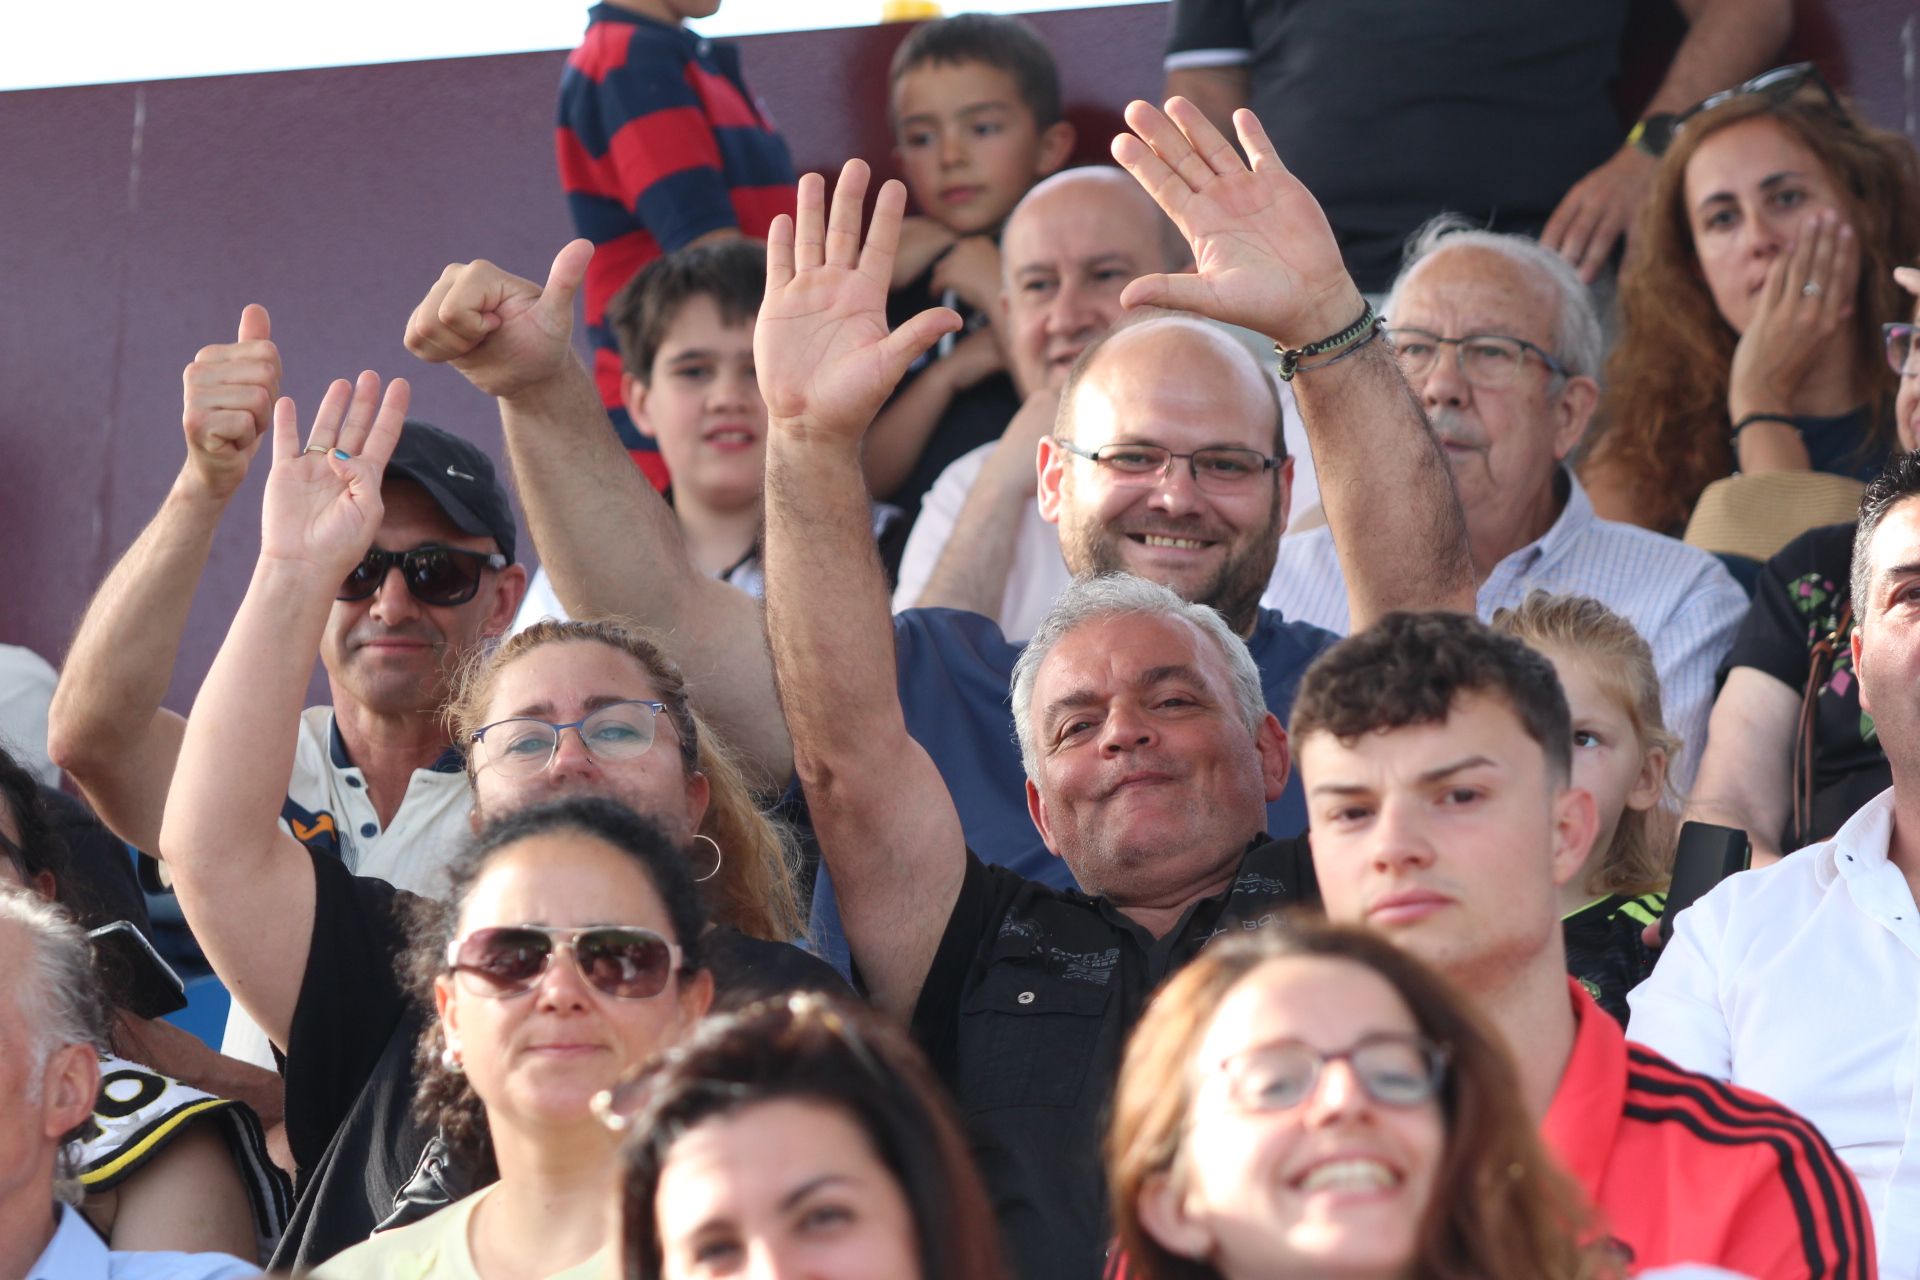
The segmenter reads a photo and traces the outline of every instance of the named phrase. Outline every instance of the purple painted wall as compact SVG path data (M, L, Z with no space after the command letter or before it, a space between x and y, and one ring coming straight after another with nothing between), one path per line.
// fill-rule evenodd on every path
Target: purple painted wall
M562 55L540 54L0 94L0 505L0 641L26 644L57 660L87 596L162 499L180 463L179 372L202 344L230 339L243 304L268 305L287 368L286 392L310 409L330 378L368 367L415 380L415 413L500 449L493 407L451 372L418 364L399 344L405 316L446 262L484 255L525 274L540 273L569 232L552 165L551 111ZM755 37L742 42L749 78L784 127L802 167L834 167L848 153L886 163L881 84L898 27ZM1033 20L1057 51L1085 159L1101 158L1126 98L1158 91L1164 4L1038 14ZM1900 71L1913 20L1896 0L1803 0L1796 52L1817 54L1879 124L1903 126L1912 90ZM197 602L169 702L184 710L242 593L256 550L261 464L232 508Z

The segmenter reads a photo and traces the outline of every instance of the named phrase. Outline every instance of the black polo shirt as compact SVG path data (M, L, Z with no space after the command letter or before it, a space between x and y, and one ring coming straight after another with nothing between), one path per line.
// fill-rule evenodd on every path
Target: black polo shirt
M980 861L971 851L959 894L914 1011L913 1031L957 1097L1017 1273L1029 1280L1099 1280L1110 1235L1099 1148L1106 1107L1127 1034L1157 984L1219 934L1264 927L1291 906L1319 904L1306 836L1274 841L1263 836L1251 845L1230 888L1191 905L1176 928L1158 940L1101 898L1052 888Z

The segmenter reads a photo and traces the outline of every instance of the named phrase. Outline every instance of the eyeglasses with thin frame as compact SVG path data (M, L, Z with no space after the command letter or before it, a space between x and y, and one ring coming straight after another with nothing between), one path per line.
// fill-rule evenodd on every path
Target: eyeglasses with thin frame
M1279 466L1282 460L1244 447L1210 447L1188 452L1176 452L1161 446L1139 443L1112 443L1089 450L1056 436L1055 443L1072 455L1095 463L1121 484L1138 485L1158 484L1170 475L1174 461L1185 460L1196 485L1211 492L1234 492L1249 489L1261 476Z
M1920 360L1916 360L1914 337L1920 327L1910 323L1893 322L1882 325L1885 356L1889 367L1902 377L1920 375Z
M470 737L476 769L491 768L508 777L533 777L550 767L556 758L563 732L574 729L588 754L603 765L631 761L645 755L656 741L658 717L667 709L663 702L644 700L624 700L604 705L578 720L558 724L529 716L507 719L477 728Z
M380 589L391 567L399 567L408 592L420 603L444 607L467 603L477 594L484 569L503 570L509 563L504 554L479 552L430 544L403 552L372 547L344 580L336 594L337 601L357 601L373 597Z
M1444 337L1419 328L1388 328L1385 333L1397 354L1403 372L1410 382L1419 383L1430 375L1442 345L1454 345L1457 369L1470 385L1491 389L1510 385L1517 377L1531 353L1556 377L1570 377L1570 371L1548 351L1534 343L1510 335L1472 334L1456 338Z
M1714 109L1735 98L1751 94L1762 95L1776 105L1789 101L1809 85L1817 87L1830 105L1845 117L1847 111L1814 62L1805 61L1766 70L1732 88L1714 93L1676 117L1669 138L1668 146L1694 117Z
M682 962L681 948L658 933L645 927L608 924L563 929L532 924L481 928L449 942L446 963L466 990L481 997L505 999L523 994L538 984L549 968L557 951L566 951L580 976L595 989L615 999L634 1000L658 996Z
M1226 1058L1219 1065L1229 1100L1240 1111L1254 1113L1285 1111L1302 1105L1313 1095L1329 1062L1345 1062L1365 1093L1376 1103L1397 1108L1420 1105L1435 1097L1444 1082L1448 1058L1446 1049L1420 1035L1382 1032L1366 1036L1344 1051L1324 1052L1298 1040L1286 1039L1259 1045Z

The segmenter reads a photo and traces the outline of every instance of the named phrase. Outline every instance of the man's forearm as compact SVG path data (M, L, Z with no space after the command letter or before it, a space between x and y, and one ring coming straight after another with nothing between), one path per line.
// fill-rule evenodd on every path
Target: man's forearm
M1395 609L1474 611L1475 587L1463 516L1445 457L1385 340L1379 338L1341 363L1301 371L1291 385L1312 446L1321 501L1347 584L1353 630L1358 631Z
M49 713L49 747L53 760L74 777L108 826L127 841L153 851L179 739L179 719L162 708L190 610L228 499L208 492L183 470L156 515L109 574L86 611L68 653Z
M764 791L783 788L791 773L791 750L774 692L771 660L764 641L759 605L743 592L700 574L689 561L675 514L622 451L589 377L576 363L562 376L524 396L499 401L510 459L533 538L561 601L572 617L626 617L660 633L689 681L695 705L742 757L752 785Z
M1681 7L1690 23L1663 80L1642 114L1680 113L1714 93L1727 89L1765 68L1781 51L1792 30L1792 6L1789 0L1682 0Z
M995 447L972 484L934 569L914 605L960 609L996 618L1001 610L1025 515L1035 500L1032 483L1020 484L1009 473L1017 463L1001 454L1013 446L1004 441ZM1023 471L1029 482L1034 474L1033 460L1027 457Z

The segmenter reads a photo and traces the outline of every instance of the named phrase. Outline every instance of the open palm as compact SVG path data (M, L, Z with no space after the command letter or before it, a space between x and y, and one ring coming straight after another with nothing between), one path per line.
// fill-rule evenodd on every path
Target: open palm
M1362 306L1323 212L1311 193L1286 168L1252 112L1238 112L1235 123L1252 168L1190 102L1174 97L1164 113L1137 100L1128 107L1125 118L1134 132L1114 139L1113 154L1169 216L1188 241L1197 265L1193 274L1143 276L1131 284L1123 297L1128 305L1159 305L1193 312L1258 331L1291 346L1316 341L1352 322Z
M386 463L396 445L410 396L408 383L396 378L381 398L379 376L366 371L355 385L336 380L322 400L304 451L300 442L297 411L292 400L284 397L275 404L273 458L263 504L262 557L308 565L331 576L344 577L371 544L383 516L381 484Z
M882 185L863 246L860 214L868 182L867 165L854 159L844 167L835 188L830 217L825 207L824 181L813 173L801 179L795 219L777 218L769 233L767 287L754 332L755 369L771 421L782 429L856 442L911 363L944 333L960 328L959 315L945 308L929 309L889 333L884 310L905 199L904 187L892 180Z

